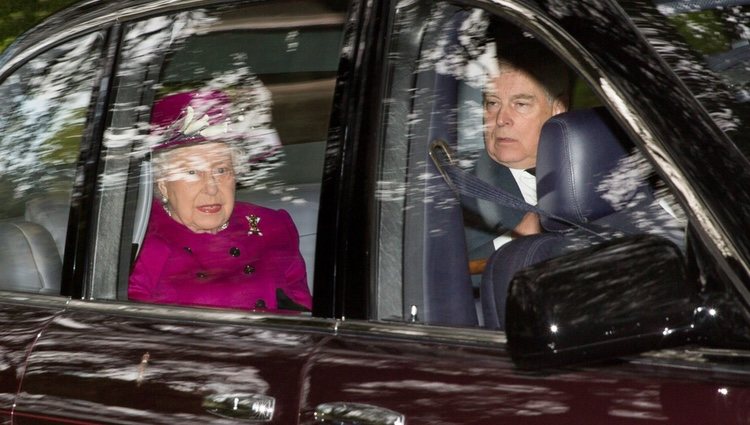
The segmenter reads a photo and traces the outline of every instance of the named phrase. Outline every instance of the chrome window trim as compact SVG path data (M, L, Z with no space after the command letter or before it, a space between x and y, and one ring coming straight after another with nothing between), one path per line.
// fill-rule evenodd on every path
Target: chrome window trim
M634 358L628 359L632 364L649 367L666 368L691 372L722 374L729 374L745 378L750 377L750 368L747 361L750 357L750 351L745 349L723 348L715 348L696 346L679 347L643 353Z
M470 328L452 327L401 322L365 321L358 320L344 321L339 321L337 335L375 335L386 338L403 338L412 341L424 341L499 348L507 343L505 332L476 328Z
M229 323L237 325L292 329L300 331L322 332L337 336L385 337L424 342L491 346L505 343L505 333L471 328L455 328L407 323L318 318L301 315L289 315L222 309L203 309L196 307L175 306L111 301L98 301L70 300L66 307L66 311L86 311L107 314L135 316L143 320L153 319L195 321L210 323Z
M71 299L68 297L49 295L26 293L7 291L0 291L0 304L8 304L30 306L40 308L55 309L64 310Z
M305 332L319 332L341 337L381 337L391 339L402 339L411 342L442 343L454 345L468 345L500 349L506 342L504 333L475 328L457 328L407 323L318 318L302 315L286 315L234 310L212 309L115 301L79 300L64 297L35 294L25 294L6 291L0 291L0 304L11 304L52 309L60 309L59 313L80 311L106 315L129 316L145 321L156 320L202 322L207 324L216 323L284 329Z

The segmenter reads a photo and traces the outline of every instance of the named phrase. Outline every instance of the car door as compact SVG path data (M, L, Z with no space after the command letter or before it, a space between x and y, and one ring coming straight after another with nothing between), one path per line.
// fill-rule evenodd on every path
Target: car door
M701 150L681 132L714 124L703 114L687 109L657 114L646 106L672 93L681 98L680 85L663 82L669 74L655 57L628 53L638 34L614 6L576 2L564 6L556 2L539 7L521 2L509 2L499 6L400 1L371 11L375 33L386 32L386 40L352 45L362 86L342 90L348 99L365 97L365 102L347 105L362 131L348 135L351 157L341 161L353 201L336 221L345 233L348 253L341 252L339 263L358 266L340 270L345 288L329 297L338 301L330 306L342 319L337 334L315 352L309 372L310 391L303 395L303 424L322 419L335 423L356 423L366 417L369 423L409 424L458 423L742 423L746 418L748 386L744 365L726 363L732 352L744 359L744 338L733 339L734 350L713 352L701 347L658 351L636 358L625 356L645 346L655 349L670 344L671 324L658 329L663 335L644 345L646 332L610 347L609 361L588 364L580 351L579 367L548 368L534 372L521 370L508 356L509 345L503 332L477 329L482 324L480 277L469 274L469 230L488 231L470 221L460 198L430 157L430 145L438 139L445 141L458 165L469 169L483 148L482 77L487 71L485 30L521 26L524 37L538 38L564 60L578 77L572 101L573 109L605 108L622 118L616 126L625 130L635 152L654 141L641 127L629 128L645 121L659 129L660 142L680 144L695 153ZM583 294L570 303L576 322L612 324L600 336L617 335L613 322L605 317L623 305L637 327L664 324L650 315L677 318L647 301L646 281L668 265L620 241L627 256L602 262L611 282L623 279L622 291L609 294L583 291L585 276L597 276L592 250L560 259L554 265L570 272L566 277L542 266L527 273L530 285L549 274L548 284L559 285L563 290L549 293L550 310L566 299L565 289ZM699 262L704 285L725 285L726 278L712 270L715 259L703 249L706 239L691 235L686 264ZM684 289L699 290L697 275L676 275L671 295L691 317L694 302L677 297ZM654 176L652 165L636 153L616 175L626 182L625 172ZM675 185L662 192L690 224L697 226L701 212L674 198ZM725 309L727 325L744 331L748 325L734 314L748 310L732 305ZM537 331L553 356L556 340L546 334L548 328L524 328L525 344ZM719 152L723 137L700 139ZM670 238L671 231L657 224L646 230ZM747 160L728 153L735 165ZM677 235L685 241L685 221ZM678 128L681 134L665 133L667 128ZM691 342L701 342L703 337L693 333ZM747 191L733 186L743 200ZM748 216L734 209L743 223ZM682 157L669 159L683 166Z
M11 423L12 419L16 394L21 384L25 369L25 361L39 334L54 316L58 312L64 308L64 302L51 302L47 309L38 304L34 306L22 305L3 304L2 312L3 330L2 337L3 367L1 380L2 384L2 423Z
M44 335L34 348L17 402L14 423L58 423L70 421L85 423L236 423L240 421L258 421L268 423L295 423L307 358L328 329L324 322L306 332L292 321L249 325L243 315L199 313L192 311L146 310L119 308L119 314L108 314L86 306L73 307L55 318L45 330Z
M0 116L2 160L1 195L3 199L0 226L3 242L0 256L4 271L2 282L2 348L3 358L2 399L3 423L12 423L17 391L22 384L27 358L40 334L57 314L64 310L67 299L59 296L60 292L68 218L71 207L71 194L74 190L74 177L84 136L84 122L99 75L98 67L102 50L101 33L96 31L26 57L24 61L5 60L0 91L5 99Z
M350 330L340 327L341 337L330 340L313 355L314 364L309 370L310 391L306 392L301 405L302 423L355 423L361 418L367 418L371 423L452 424L495 424L499 423L546 424L556 421L566 423L657 424L743 423L747 410L746 398L749 393L744 366L734 366L725 358L717 364L721 354L714 352L713 363L709 363L710 355L696 350L663 352L625 364L620 361L538 371L520 371L508 357L504 342L499 336L451 329L425 329L421 327L371 326L366 329L353 325Z
M88 95L70 90L48 101L63 112L36 115L31 101L26 115L13 124L16 134L51 133L58 136L27 159L32 173L18 173L19 182L5 193L4 204L42 226L40 217L49 215L49 226L63 236L60 253L51 236L43 240L57 257L56 276L4 286L3 313L18 323L8 329L8 364L7 415L15 423L235 423L242 421L286 424L296 422L308 358L334 328L334 321L312 318L309 313L277 315L255 311L233 311L210 308L150 305L127 300L128 278L143 241L152 201L147 126L153 101L166 92L212 84L232 84L238 92L245 83L260 87L262 107L269 109L274 131L270 152L258 144L252 172L237 191L237 198L270 208L287 210L296 226L312 289L316 251L316 225L326 137L347 2L305 1L286 2L204 2L186 6L174 1L162 9L143 5L116 4L97 10L79 8L55 17L54 22L72 26L53 30L66 38L45 37L44 28L29 37L43 39L58 61L28 63L31 69L88 87ZM61 201L45 192L39 204L31 204L16 194L23 188L42 189L28 183L35 179L67 191ZM58 88L58 79L32 80L41 93ZM70 226L52 213L71 212ZM55 172L69 161L65 182ZM67 124L83 136L75 144ZM21 271L25 265L8 257L9 264ZM81 34L68 43L70 33Z

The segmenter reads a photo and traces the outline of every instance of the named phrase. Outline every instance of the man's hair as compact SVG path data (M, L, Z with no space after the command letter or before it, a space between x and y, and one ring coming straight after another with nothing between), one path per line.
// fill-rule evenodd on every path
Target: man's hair
M545 92L550 102L560 100L568 108L573 81L572 75L567 65L538 41L527 34L508 24L502 25L493 22L488 29L488 34L495 43L497 60L501 74L509 69L524 72L538 82Z

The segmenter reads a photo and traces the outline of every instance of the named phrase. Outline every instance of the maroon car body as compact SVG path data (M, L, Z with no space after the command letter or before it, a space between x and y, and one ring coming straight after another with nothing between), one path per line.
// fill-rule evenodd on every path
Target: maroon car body
M0 345L0 422L10 424L172 424L176 423L371 424L744 424L750 421L750 153L750 53L750 8L746 1L696 2L585 0L459 0L448 2L409 0L125 1L87 0L55 15L21 37L0 56L0 204ZM520 28L559 55L578 76L575 108L605 107L631 139L651 174L674 199L688 236L680 248L657 238L626 238L529 267L517 275L510 301L535 307L509 320L508 333L483 328L475 306L481 296L470 281L464 226L453 245L448 223L461 204L442 200L429 177L427 147L433 139L453 138L467 159L484 147L471 136L469 105L481 104L481 90L472 92L473 65L485 51L477 35L492 21ZM193 84L230 84L250 69L270 92L275 126L283 147L254 164L254 177L238 186L238 198L289 211L298 227L314 301L312 313L288 314L143 304L127 300L127 279L145 230L152 187L144 126L154 97ZM545 292L546 283L593 301L571 307ZM574 329L575 335L558 337L529 331L559 326ZM569 319L565 324L550 321L551 310ZM667 275L637 273L644 270L675 270ZM668 287L656 300L648 291Z

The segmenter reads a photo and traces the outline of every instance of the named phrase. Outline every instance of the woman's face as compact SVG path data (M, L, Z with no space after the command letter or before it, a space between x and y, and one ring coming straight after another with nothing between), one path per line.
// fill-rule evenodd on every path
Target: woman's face
M168 205L172 218L197 233L216 233L229 219L233 210L235 197L235 180L231 149L223 143L205 143L176 149L167 153L166 171L157 183L158 189L168 199Z

